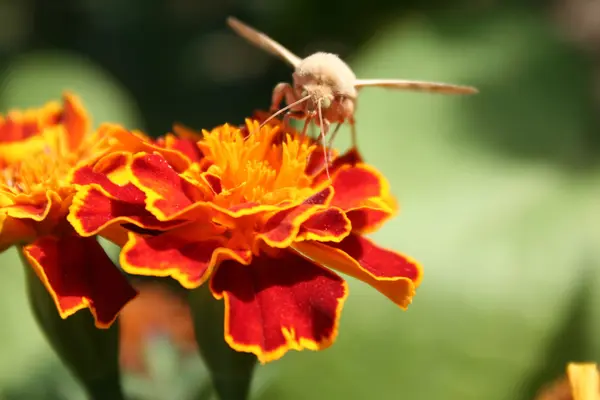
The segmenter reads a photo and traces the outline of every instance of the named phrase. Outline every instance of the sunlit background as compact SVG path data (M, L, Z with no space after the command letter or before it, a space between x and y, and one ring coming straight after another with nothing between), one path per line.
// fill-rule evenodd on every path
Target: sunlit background
M322 352L290 352L280 361L259 368L253 388L253 399L354 399L467 400L533 399L542 386L563 375L566 361L598 360L600 351L600 2L595 0L460 0L371 0L367 2L335 0L126 0L0 0L0 111L41 105L69 89L79 94L96 123L111 121L161 136L177 121L195 128L209 128L225 122L240 123L257 108L268 108L273 85L291 79L290 67L252 47L228 30L224 20L229 13L263 30L302 56L317 50L335 51L348 61L359 77L425 79L478 86L481 93L470 98L367 89L360 94L356 116L360 148L366 160L385 172L400 203L401 214L373 236L381 244L403 252L423 262L425 278L408 312L403 312L372 288L352 281L336 345ZM206 375L192 342L184 307L150 286L142 300L125 310L122 364L126 374L125 387L133 400L199 400ZM0 256L0 400L83 399L82 390L52 352L34 323L25 295L22 268L12 250ZM335 140L342 149L350 144L347 128Z

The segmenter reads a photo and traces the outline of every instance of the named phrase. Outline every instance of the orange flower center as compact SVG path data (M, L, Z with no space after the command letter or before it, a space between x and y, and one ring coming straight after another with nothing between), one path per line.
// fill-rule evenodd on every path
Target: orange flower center
M18 161L5 162L0 173L0 184L15 194L33 194L53 190L60 194L69 187L69 178L71 169L90 152L91 143L87 140L82 143L81 149L74 152L66 152L63 140L65 133L62 125L45 129L43 136L45 142L43 146L31 146L30 153L21 155Z
M207 172L217 176L221 179L222 191L214 200L218 205L227 206L248 202L273 205L307 196L312 192L311 186L312 178L305 173L309 157L316 146L305 140L296 132L286 133L282 141L281 126L268 126L259 127L258 121L247 121L248 135L241 129L226 124L210 131L204 131L204 140L198 143L210 165Z

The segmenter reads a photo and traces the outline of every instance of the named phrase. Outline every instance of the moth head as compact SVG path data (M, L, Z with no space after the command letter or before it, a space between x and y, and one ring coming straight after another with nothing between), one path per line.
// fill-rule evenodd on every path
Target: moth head
M300 94L302 98L305 97L309 97L307 104L307 108L312 111L316 110L319 104L322 110L330 108L334 100L334 96L330 88L322 85L307 85L303 86Z

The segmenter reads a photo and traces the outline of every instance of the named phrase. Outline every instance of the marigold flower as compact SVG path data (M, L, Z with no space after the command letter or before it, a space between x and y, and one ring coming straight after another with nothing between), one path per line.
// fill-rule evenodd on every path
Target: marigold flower
M75 190L71 182L71 173L74 167L93 160L108 152L111 146L99 134L90 132L90 121L78 98L71 94L65 93L62 106L54 101L40 108L23 111L10 111L6 116L0 117L0 180L0 252L13 245L24 245L22 249L24 255L48 290L55 302L61 316L65 318L79 310L89 307L99 327L108 327L123 306L137 294L107 256L95 238L78 236L65 219Z
M141 282L133 284L140 294L126 305L119 314L120 354L120 363L123 369L141 375L147 375L146 352L147 345L152 337L160 335L166 336L173 344L177 352L182 356L193 354L197 351L193 325L189 307L187 303L170 289L153 282Z
M597 365L594 363L586 363L572 362L567 364L566 375L555 381L542 387L535 397L536 400L596 400L600 399L600 378Z
M69 219L80 235L96 234L117 221L135 221L136 227L128 235L120 256L121 265L128 273L152 276L171 276L187 288L195 288L208 281L213 297L225 301L225 340L234 350L254 353L262 363L278 359L290 349L325 349L336 339L341 310L348 293L347 284L335 271L344 273L370 284L402 308L408 307L422 276L420 264L405 256L379 247L363 235L374 230L395 214L396 205L385 178L372 167L362 162L354 150L336 157L329 168L331 180L325 176L322 152L318 146L277 121L261 128L258 121L247 119L245 127L221 126L205 132L197 144L201 156L184 168L171 162L172 156L161 149L132 153L117 160L120 166L128 170L127 184L144 195L133 198L102 177L82 187L75 197ZM163 224L173 224L172 228L160 233L139 216L149 212Z

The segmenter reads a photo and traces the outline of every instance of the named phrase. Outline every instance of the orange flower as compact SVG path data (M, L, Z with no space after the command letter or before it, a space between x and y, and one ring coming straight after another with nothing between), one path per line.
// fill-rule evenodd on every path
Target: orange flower
M183 356L195 354L197 349L191 313L188 304L170 289L156 283L149 283L141 282L133 285L140 294L125 306L119 315L120 331L120 363L123 369L138 374L147 375L147 367L145 355L146 346L152 337L158 335L164 335L169 338L178 352Z
M132 153L118 161L127 171L127 183L143 193L143 202L124 196L105 178L99 177L92 185L83 186L74 199L69 219L81 235L97 234L117 220L137 222L123 247L120 258L122 267L131 274L155 276L171 276L187 288L196 288L208 280L214 297L225 301L225 340L235 350L254 353L262 363L280 358L290 349L325 349L336 339L341 310L348 293L347 283L333 271L345 273L371 285L404 309L409 305L422 276L420 265L408 257L379 247L363 235L378 228L395 213L396 205L383 176L372 167L362 162L354 150L335 159L329 168L331 180L325 176L322 152L314 142L305 140L294 130L285 135L280 121L260 128L258 121L247 120L245 127L240 128L224 125L203 133L203 139L196 143L202 154L186 168L172 162L172 156L159 149ZM165 232L156 231L137 216L148 212L163 223L175 225ZM116 207L128 208L129 214L112 212Z
M542 387L534 399L538 400L600 400L600 378L596 363L569 363L566 369L567 374L556 381Z
M570 384L573 400L600 400L600 382L597 365L594 363L570 363L567 367L567 372Z
M108 142L103 140L99 134L89 132L90 123L86 112L76 97L67 93L63 99L63 105L53 102L41 108L24 111L10 111L6 117L0 117L0 183L0 252L13 245L25 245L22 249L25 256L54 299L61 316L65 318L83 308L89 307L99 327L106 327L110 325L123 305L133 298L136 293L106 255L95 238L83 238L76 234L65 220L74 192L70 177L73 168L100 156L109 150Z

